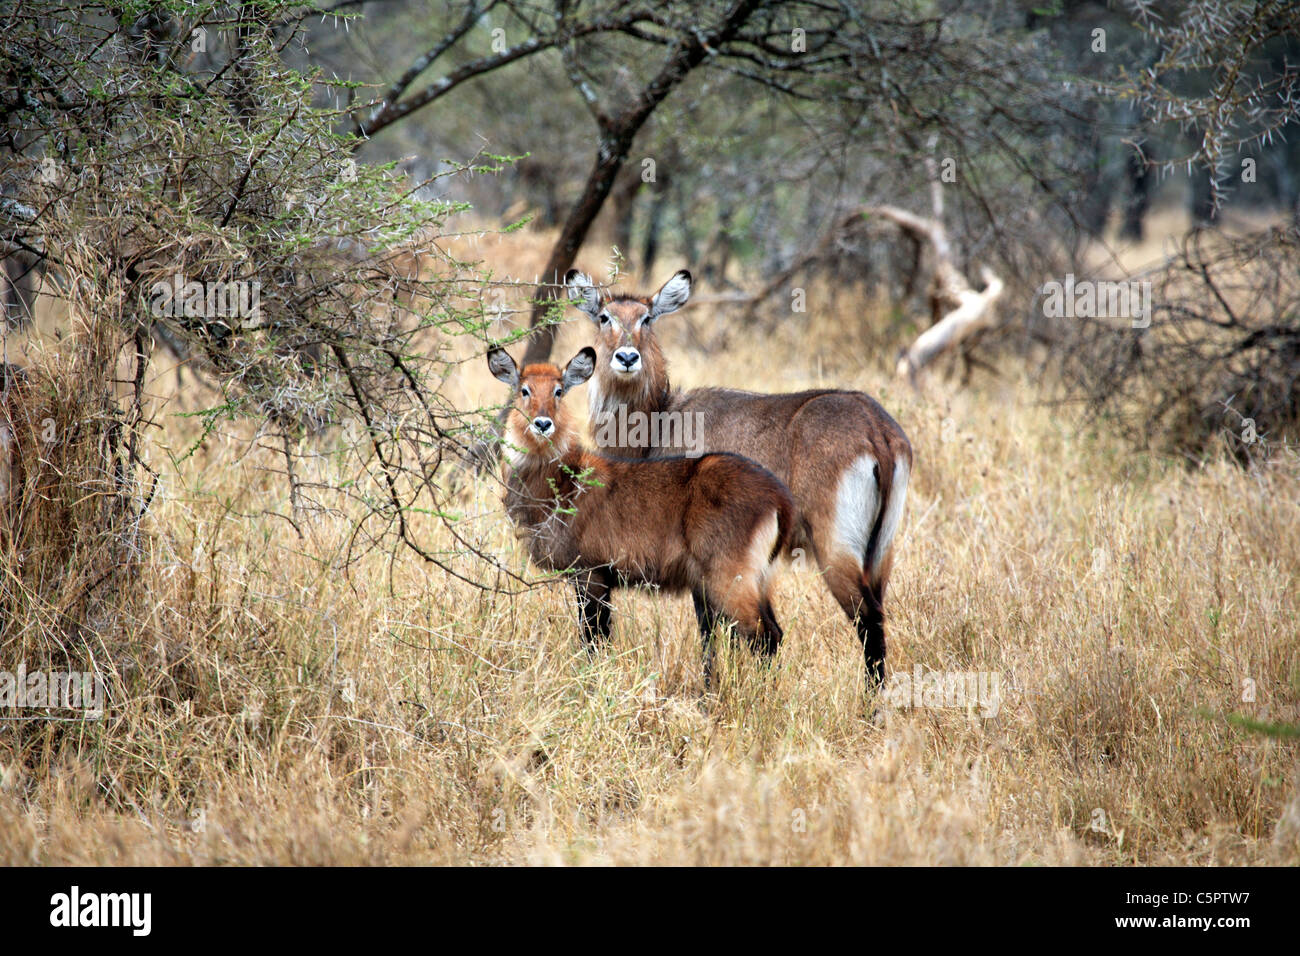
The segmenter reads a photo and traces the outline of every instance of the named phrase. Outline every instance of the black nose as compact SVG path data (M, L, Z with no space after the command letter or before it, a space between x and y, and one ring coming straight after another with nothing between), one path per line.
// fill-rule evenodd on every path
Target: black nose
M619 351L615 353L615 357L626 367L630 367L635 364L639 357L638 353L632 352Z
M550 431L553 423L549 418L540 417L534 419L534 426L539 432L544 434Z

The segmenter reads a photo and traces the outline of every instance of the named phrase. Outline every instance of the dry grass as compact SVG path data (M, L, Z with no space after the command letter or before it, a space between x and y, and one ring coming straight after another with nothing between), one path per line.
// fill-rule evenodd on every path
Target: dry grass
M1225 714L1297 723L1300 694L1300 465L1292 458L1251 474L1225 462L1198 470L1130 453L1113 435L1080 434L1021 383L987 382L955 398L912 395L887 376L897 343L865 335L861 309L818 314L816 294L774 342L751 342L733 328L725 352L706 356L693 344L718 332L702 309L662 322L678 380L789 389L821 384L866 388L894 412L914 440L918 462L891 593L890 669L997 672L1004 698L992 718L955 708L882 709L874 722L864 715L860 651L851 629L811 571L786 573L775 602L788 639L772 670L763 672L743 650L722 654L719 699L699 700L699 645L687 599L620 594L613 647L590 661L580 648L567 592L555 585L512 596L485 594L414 564L374 554L345 577L332 564L344 525L320 518L302 541L268 511L287 511L287 490L273 473L279 451L250 444L250 435L218 433L172 477L152 511L139 571L145 599L127 610L114 646L138 649L109 715L97 723L0 729L0 863L474 863L1087 864L1300 862L1300 803L1295 745L1238 729ZM485 478L466 493L468 532L522 568L524 559L498 511L496 485ZM467 400L505 398L475 362L451 388ZM488 253L530 278L536 248ZM173 419L159 442L185 448L192 419ZM563 359L582 342L585 329L573 322L556 352ZM1256 686L1255 702L1242 701L1245 678Z

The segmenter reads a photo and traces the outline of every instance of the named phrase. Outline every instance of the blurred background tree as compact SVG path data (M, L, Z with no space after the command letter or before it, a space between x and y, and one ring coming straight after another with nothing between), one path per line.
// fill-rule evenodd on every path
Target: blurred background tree
M1025 243L1026 235L1058 235L1073 223L1083 99L1055 81L1063 72L1045 31L1028 30L1022 10L977 5L869 3L517 3L481 1L458 4L365 4L367 23L345 33L323 24L312 32L311 57L340 80L363 81L383 90L379 101L352 108L356 130L375 136L359 153L374 159L403 156L418 176L437 168L431 158L470 156L485 140L496 151L524 156L517 176L474 183L475 207L507 216L527 211L561 227L542 281L549 284L569 267L591 228L633 268L650 272L669 247L716 290L739 287L742 270L778 272L863 203L928 196L925 143L931 138L952 175L949 209L963 221L963 257L998 257L1012 274L1037 275L1051 243ZM883 228L839 238L815 266L844 283L917 289L917 249L898 251L892 231ZM548 354L550 338L543 332L530 343L530 358Z
M311 59L339 79L374 84L380 100L350 107L355 130L374 136L359 153L375 160L402 157L417 178L482 147L524 157L512 176L476 180L468 187L477 209L509 219L526 213L559 230L535 300L530 359L549 354L549 286L584 247L652 280L666 255L690 265L709 291L703 302L781 322L791 286L821 280L831 294L870 295L887 304L895 319L888 329L867 321L856 332L865 352L896 348L927 324L926 280L937 264L925 243L864 212L885 204L930 214L931 164L939 164L955 270L970 279L985 265L1010 284L996 306L1001 321L960 344L965 362L992 368L1007 348L1022 359L1043 352L1066 365L1067 398L1110 416L1115 397L1145 390L1152 376L1095 349L1132 350L1124 334L1081 341L1089 323L1046 321L1036 292L1046 279L1101 274L1097 250L1118 278L1114 243L1139 243L1153 208L1182 205L1196 226L1228 216L1300 216L1296 137L1284 135L1296 118L1297 13L1290 3L1219 0L1192 4L1148 2L793 2L673 4L474 1L462 3L347 3L368 17L348 32L324 23L312 29ZM1180 417L1202 423L1169 445L1187 451L1223 432L1210 411L1227 397L1219 386L1192 396ZM1133 378L1131 389L1107 389L1097 378L1100 367ZM1265 403L1280 426L1295 405L1284 399ZM1143 442L1162 430L1148 413ZM676 55L700 51L664 74ZM1146 334L1148 353L1162 336Z
M6 494L2 516L7 566L0 606L4 642L21 641L33 662L54 653L83 655L123 637L135 562L146 552L141 524L165 474L198 445L164 463L148 454L158 406L145 393L160 349L220 399L200 411L204 439L221 421L253 422L283 453L293 508L281 517L298 530L304 511L342 510L354 524L341 561L394 540L451 574L468 547L434 549L412 529L412 509L445 517L435 476L444 456L458 457L478 428L478 410L454 407L437 385L457 360L426 342L483 336L483 283L473 268L434 254L432 239L463 206L424 193L388 165L357 164L339 112L311 105L321 77L285 64L284 49L299 40L303 3L20 3L3 9L0 169L0 244L5 254L10 324L29 322L36 275L56 325L27 368L3 375ZM299 457L318 454L299 440L326 427L338 428L340 467L304 483L296 470ZM472 159L454 172L487 170Z

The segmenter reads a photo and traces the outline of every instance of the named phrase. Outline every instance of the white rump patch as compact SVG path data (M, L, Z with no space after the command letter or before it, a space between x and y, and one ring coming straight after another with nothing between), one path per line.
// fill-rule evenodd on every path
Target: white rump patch
M874 553L871 557L870 570L873 576L888 553L898 529L903 515L910 473L907 461L900 457L895 464L893 480L880 532Z
M871 454L862 454L842 473L837 491L834 524L834 541L839 550L849 554L859 566L865 564L867 547L880 505L878 484L875 476L876 460Z

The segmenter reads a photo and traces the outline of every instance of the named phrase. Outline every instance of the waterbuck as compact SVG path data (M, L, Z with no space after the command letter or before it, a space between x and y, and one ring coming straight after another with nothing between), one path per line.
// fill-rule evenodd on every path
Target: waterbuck
M789 549L795 506L787 488L766 469L738 455L725 453L624 461L590 453L581 446L582 423L572 421L561 398L593 375L597 354L589 347L580 351L562 371L553 364L530 364L520 372L514 360L500 348L488 353L489 370L516 392L506 428L506 511L525 539L532 559L545 570L571 571L577 588L583 637L590 648L610 635L610 590L623 585L648 584L669 592L691 591L703 640L706 685L712 682L712 631L721 617L729 618L756 651L770 658L783 638L769 601L769 574L774 560Z
M731 451L745 456L768 468L789 487L798 509L794 546L812 553L832 594L854 624L863 647L868 684L878 686L883 679L885 654L884 599L892 563L892 546L903 513L912 460L911 444L898 424L872 397L860 392L826 388L778 395L719 388L674 391L655 329L656 320L681 308L691 295L691 273L679 270L653 297L613 294L598 290L587 275L572 269L564 278L571 298L596 326L597 373L588 388L591 425L598 447L604 452L639 458L679 452Z

